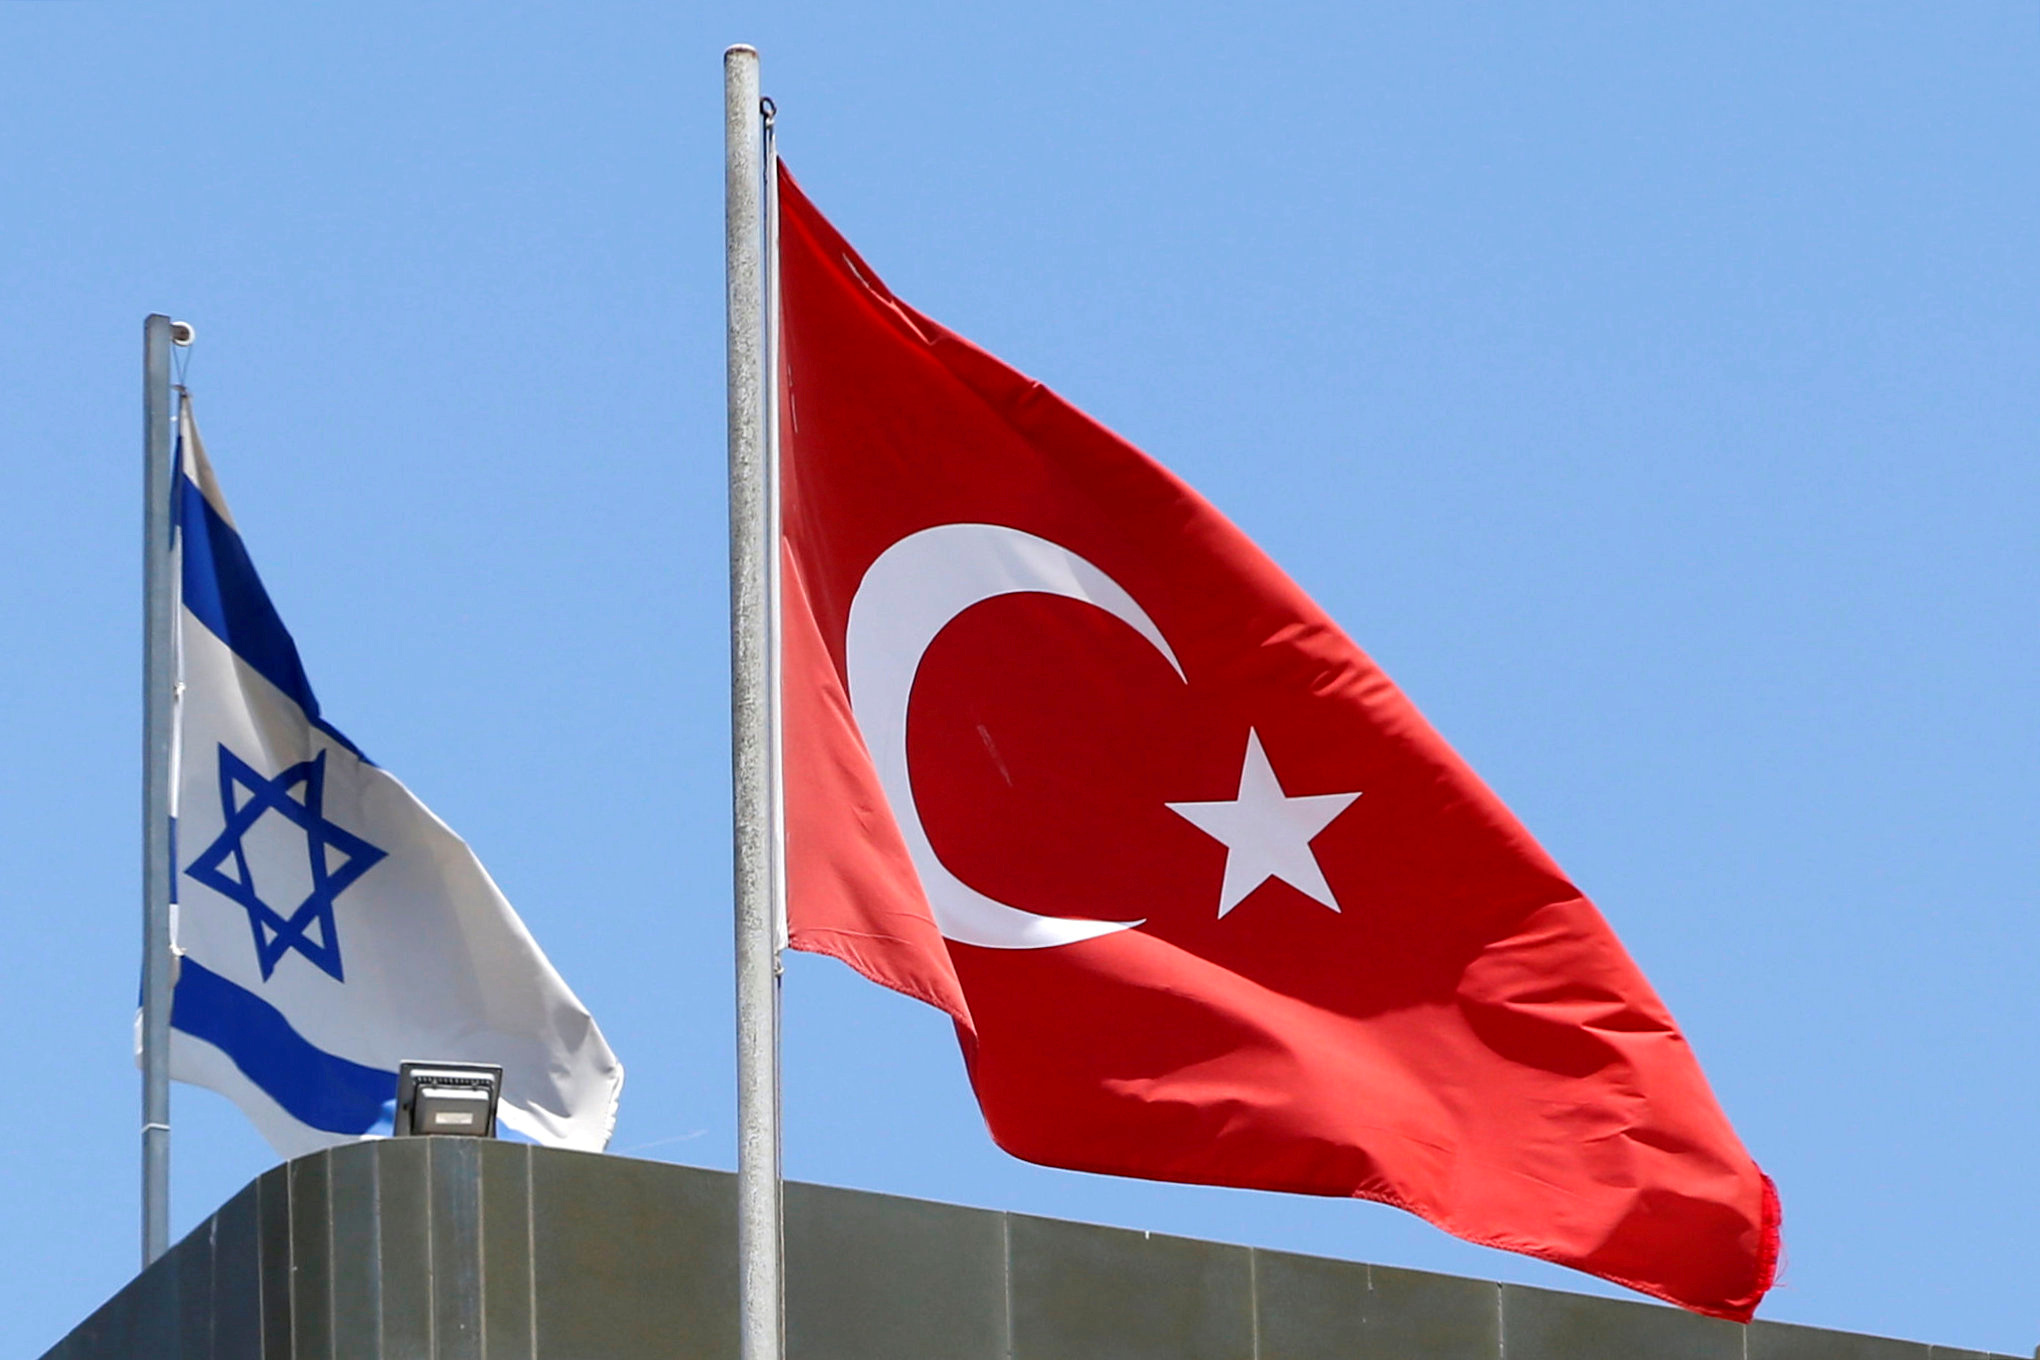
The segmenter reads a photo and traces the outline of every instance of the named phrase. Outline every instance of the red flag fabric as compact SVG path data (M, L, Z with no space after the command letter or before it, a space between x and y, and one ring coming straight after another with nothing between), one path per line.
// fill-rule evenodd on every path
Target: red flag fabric
M949 1013L993 1139L1014 1156L1081 1171L1376 1200L1404 1208L1465 1239L1562 1263L1704 1313L1746 1321L1772 1281L1780 1220L1775 1192L1733 1133L1674 1021L1598 912L1361 649L1233 525L1164 468L1047 390L898 300L782 172L783 669L790 941Z

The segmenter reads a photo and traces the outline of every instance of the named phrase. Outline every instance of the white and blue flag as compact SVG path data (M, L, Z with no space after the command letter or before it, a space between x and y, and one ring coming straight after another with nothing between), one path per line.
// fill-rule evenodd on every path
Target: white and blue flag
M173 759L175 987L171 1021L171 1075L231 1097L283 1157L391 1130L399 1063L406 1059L493 1062L504 1069L500 1124L539 1143L599 1151L612 1132L623 1070L588 1012L556 972L469 847L414 796L323 719L293 642L258 578L209 466L187 398L180 412L176 518L179 570L177 743Z

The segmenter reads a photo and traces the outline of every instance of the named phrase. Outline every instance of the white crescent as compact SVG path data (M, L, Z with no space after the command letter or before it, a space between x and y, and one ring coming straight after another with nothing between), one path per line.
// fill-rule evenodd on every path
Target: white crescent
M850 609L846 645L851 706L940 931L947 939L988 948L1027 949L1055 947L1130 929L1143 923L1046 916L1007 905L974 890L948 870L928 840L914 800L907 748L907 718L912 687L926 649L952 620L975 603L1013 593L1039 593L1091 603L1132 627L1164 656L1180 678L1184 671L1154 621L1116 581L1082 557L1049 540L1005 526L959 522L920 531L897 541L874 561L861 580Z

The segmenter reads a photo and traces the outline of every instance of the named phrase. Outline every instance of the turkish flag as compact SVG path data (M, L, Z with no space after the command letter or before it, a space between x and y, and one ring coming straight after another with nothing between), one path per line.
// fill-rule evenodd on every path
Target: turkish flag
M831 956L952 1016L991 1136L1012 1155L1052 1166L1154 1179L1366 1198L1402 1207L1463 1238L1568 1265L1697 1311L1746 1321L1773 1279L1780 1217L1775 1191L1737 1139L1672 1018L1596 909L1360 648L1233 525L1166 469L1059 398L896 298L781 171L784 786L791 946Z

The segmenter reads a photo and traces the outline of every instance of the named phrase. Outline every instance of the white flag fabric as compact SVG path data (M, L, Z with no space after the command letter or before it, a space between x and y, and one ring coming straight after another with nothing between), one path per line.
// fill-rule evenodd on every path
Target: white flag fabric
M499 1124L542 1144L600 1151L612 1132L623 1070L590 1015L548 961L470 848L413 795L322 718L293 642L256 574L211 470L187 398L180 413L176 516L181 585L176 755L173 759L175 985L171 1024L171 1075L227 1094L284 1157L391 1131L399 1063L407 1059L490 1062L505 1070Z

